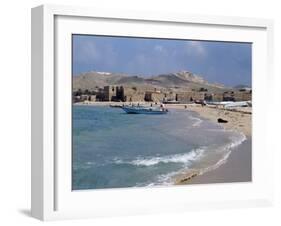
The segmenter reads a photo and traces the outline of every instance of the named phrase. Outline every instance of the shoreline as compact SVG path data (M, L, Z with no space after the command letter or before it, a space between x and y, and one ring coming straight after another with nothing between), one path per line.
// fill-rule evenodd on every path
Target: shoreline
M240 132L241 132L246 136L250 138L252 134L251 117L252 119L251 108L249 107L238 108L232 109L225 109L221 107L209 106L203 106L195 104L183 104L181 105L167 105L165 106L169 109L182 109L188 111L196 112L199 116L216 124L218 124L217 119L221 118L228 121L227 123L218 123L227 130L234 130Z
M217 124L218 117L228 121L227 123L218 123L227 130L233 130L241 132L247 136L251 137L252 133L251 119L252 117L252 107L237 107L234 109L226 109L219 106L219 107L211 105L202 106L198 104L165 104L166 109L175 109L195 112L201 117L214 123ZM146 105L155 104L152 102L117 102L111 101L97 102L93 102L90 101L86 102L79 102L72 104L75 106L99 106L122 105L135 104Z
M221 126L226 130L233 130L242 133L246 136L246 140L231 150L231 151L227 157L219 161L223 161L215 167L211 166L211 169L203 173L199 170L193 170L195 169L180 173L173 178L175 185L198 184L218 183L241 182L249 182L252 178L251 159L252 149L251 145L252 127L252 119L251 108L247 107L231 109L225 109L219 106L213 106L211 105L203 106L196 104L165 104L166 108L171 109L175 109L194 112L198 114L202 118L210 121ZM107 106L121 104L150 104L153 102L89 102L85 103L77 103L73 105L78 105ZM228 121L227 123L217 123L218 117Z
M120 105L118 104L123 105L123 104L126 105L133 104L137 105L138 104L142 105L154 103L152 102L122 102L108 101L104 101L96 102L88 101L86 102L81 102L73 103L74 106L105 106L116 105Z
M188 111L196 112L201 117L212 122L218 124L217 119L222 118L228 121L227 123L218 123L226 130L233 130L242 133L246 136L246 140L234 148L218 166L212 166L215 168L203 172L194 169L181 173L174 177L174 185L198 184L219 183L242 182L250 182L252 179L252 167L251 163L252 155L252 141L251 137L252 135L251 122L252 120L251 109L247 108L234 110L226 109L210 106L187 105L181 106L168 106L168 108L177 109L184 109Z
M251 148L251 142L252 142L251 138L246 138L248 139L232 150L227 158L218 166L206 172L202 173L198 170L192 170L188 172L179 174L175 178L174 184L177 185L200 184L220 183L243 182L252 182L252 165L251 161L252 157Z

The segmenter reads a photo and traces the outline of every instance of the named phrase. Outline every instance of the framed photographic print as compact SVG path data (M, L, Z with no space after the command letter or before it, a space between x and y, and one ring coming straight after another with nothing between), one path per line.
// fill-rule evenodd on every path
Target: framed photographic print
M45 5L32 9L32 216L44 220L182 211L198 209L269 205L272 201L272 151L268 147L266 136L267 105L271 103L264 93L270 93L272 82L272 24L271 20L243 18L127 12L60 6Z

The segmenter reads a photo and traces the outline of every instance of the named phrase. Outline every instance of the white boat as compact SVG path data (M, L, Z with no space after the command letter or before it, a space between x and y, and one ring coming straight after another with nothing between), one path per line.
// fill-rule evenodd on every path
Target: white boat
M252 102L250 101L236 101L238 102L230 101L223 101L219 102L207 102L208 105L210 105L223 106L225 108L243 107L249 107L247 106L251 107L252 106Z
M110 107L115 108L122 108L124 106L121 104L110 104Z
M250 105L249 101L237 101L239 102L235 102L229 103L223 106L226 108L242 107L246 107L250 106Z

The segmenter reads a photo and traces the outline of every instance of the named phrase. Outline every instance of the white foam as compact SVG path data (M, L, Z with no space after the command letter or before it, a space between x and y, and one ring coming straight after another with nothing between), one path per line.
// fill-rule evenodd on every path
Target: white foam
M200 171L200 174L202 174L209 171L216 169L222 165L226 163L230 155L234 148L238 146L244 142L246 140L247 140L246 136L242 133L237 133L237 132L235 133L239 136L235 137L231 137L232 140L233 141L223 147L222 150L227 153L215 164L211 166L205 168Z
M167 174L159 175L157 179L158 182L156 183L153 184L155 185L160 185L167 186L175 184L173 183L175 182L171 179L175 176L178 175L180 171L175 171L177 172L172 172ZM151 184L150 186L152 186Z
M194 120L192 121L196 121L191 125L194 127L199 127L203 121L204 120L202 120L199 118L191 116L189 116L189 119Z
M246 136L242 133L236 133L239 135L236 137L231 137L232 141L228 146L227 148L230 149L232 149L238 146L244 142L246 140L247 140Z
M189 168L193 162L201 159L206 154L204 153L208 150L205 146L204 148L196 149L184 154L180 154L170 155L159 157L152 157L148 158L138 157L137 159L130 161L123 161L117 158L114 159L114 163L119 164L130 164L138 166L151 166L156 165L160 163L183 163L184 167L181 170L160 175L157 177L156 181L145 184L140 184L136 186L145 186L149 187L154 186L167 186L175 184L172 178L182 172L183 172ZM248 138L242 133L235 132L235 133L231 138L230 136L231 141L218 150L219 149L215 150L220 152L225 153L222 158L215 163L216 164L201 169L199 172L200 175L212 170L216 169L222 165L226 163L233 149L241 144Z
M143 157L139 157L134 160L130 161L123 161L119 159L115 159L115 163L119 164L123 164L125 163L134 165L139 166L151 166L156 165L160 163L182 163L186 165L198 159L202 156L205 149L195 149L187 153L181 154L170 155L158 157L149 157L145 158Z
M232 141L223 147L222 150L226 152L220 160L213 165L199 170L199 175L201 175L209 171L216 169L227 162L227 160L229 157L233 149L241 144L246 140L246 136L242 133L237 133L235 134L239 136L235 136L231 137ZM178 174L182 171L186 170L186 168L179 171L166 174L158 176L158 179L156 183L152 183L146 186L165 185L163 186L173 185L174 183L174 181L172 179L174 176Z

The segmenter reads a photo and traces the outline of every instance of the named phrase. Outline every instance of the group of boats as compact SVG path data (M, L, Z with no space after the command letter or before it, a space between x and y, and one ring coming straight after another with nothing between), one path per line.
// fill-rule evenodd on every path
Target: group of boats
M121 108L127 113L130 114L166 114L168 113L168 109L165 106L163 102L162 104L153 106L152 103L150 106L137 104L137 105L132 104L128 105L120 104L114 104L110 105L110 107ZM211 105L222 106L226 109L228 109L240 107L250 107L252 106L252 102L250 101L240 101L236 102L230 101L225 101L220 102L202 102L201 104L207 105Z

